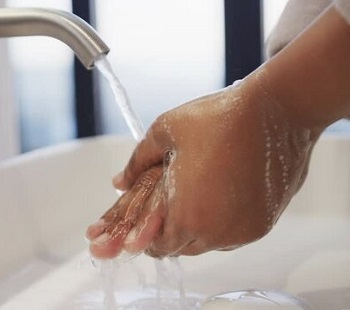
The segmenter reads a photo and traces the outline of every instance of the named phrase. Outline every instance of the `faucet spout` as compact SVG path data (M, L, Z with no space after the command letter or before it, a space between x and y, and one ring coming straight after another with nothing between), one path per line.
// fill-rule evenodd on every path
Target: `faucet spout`
M78 58L85 67L90 70L94 67L94 63L103 55L108 54L109 50L108 46L104 43L95 30L86 22L74 14L59 10L34 8L0 8L0 37L33 36L47 36L55 38L67 44L75 53Z

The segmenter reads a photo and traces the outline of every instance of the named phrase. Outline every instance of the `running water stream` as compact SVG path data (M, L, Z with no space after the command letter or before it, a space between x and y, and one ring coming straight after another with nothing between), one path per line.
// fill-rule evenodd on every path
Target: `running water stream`
M200 308L200 299L196 298L187 298L184 291L182 276L182 269L177 258L169 258L166 264L163 260L154 259L157 276L156 291L150 292L147 297L137 301L128 306L120 306L115 299L113 277L113 268L120 268L121 262L114 264L109 261L102 261L98 263L99 269L104 282L104 310L124 309L153 310L195 310ZM95 63L96 67L107 81L113 93L116 102L128 127L130 130L134 139L138 142L142 140L145 135L144 127L140 118L134 109L128 98L127 93L114 72L108 59L104 56ZM142 275L139 270L139 278L142 279ZM171 287L169 290L169 282L172 282Z
M109 61L107 59L105 55L95 62L96 67L107 81L113 93L115 101L119 107L123 117L126 122L128 127L131 132L133 137L137 142L141 141L145 134L145 130L141 120L131 104L126 91L120 82L117 76L114 72Z

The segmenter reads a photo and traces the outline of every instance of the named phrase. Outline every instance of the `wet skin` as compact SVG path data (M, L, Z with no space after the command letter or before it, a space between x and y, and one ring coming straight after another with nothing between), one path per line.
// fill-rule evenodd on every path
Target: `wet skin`
M156 212L152 212L152 218L145 214L144 206L146 201L155 188L156 185L162 174L163 170L161 166L157 166L148 170L140 176L131 189L122 195L118 201L95 223L89 226L86 233L87 238L90 240L90 250L96 258L108 258L116 256L123 248L126 237L138 221L153 221L152 231L145 235L153 237L160 223L160 214ZM144 238L138 241L137 247L142 249L142 241L145 245L149 242ZM133 239L136 239L136 234Z
M307 30L261 67L245 78L240 87L227 89L195 100L168 112L156 120L143 141L137 146L121 178L113 183L116 187L127 192L97 223L89 227L87 236L91 241L90 251L94 257L109 258L116 256L123 249L130 252L144 251L151 256L194 255L213 250L234 248L258 240L266 234L277 220L305 179L312 150L319 136L327 126L350 114L350 27L331 5ZM166 150L172 150L176 156L163 175L161 169ZM152 182L143 182L144 177Z

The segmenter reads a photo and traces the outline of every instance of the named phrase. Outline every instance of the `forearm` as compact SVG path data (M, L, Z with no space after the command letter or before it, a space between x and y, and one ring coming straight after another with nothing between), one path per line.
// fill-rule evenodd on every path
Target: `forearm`
M271 93L291 114L297 120L312 129L323 129L340 118L350 115L350 27L343 18L334 8L330 7L302 34L278 54L263 65L268 75L267 86Z

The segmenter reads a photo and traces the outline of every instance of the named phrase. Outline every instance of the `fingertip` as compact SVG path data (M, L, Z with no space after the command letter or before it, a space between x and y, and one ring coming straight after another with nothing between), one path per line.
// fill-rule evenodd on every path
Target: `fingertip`
M124 171L122 171L116 175L112 180L113 186L118 189L123 191L126 190L127 190L127 185L125 181L124 175Z
M105 233L94 239L90 244L89 249L92 256L98 259L108 259L116 257L121 251L122 249L122 238L118 237L112 238L109 234Z
M96 238L103 233L107 225L107 223L103 220L105 219L99 219L98 221L92 224L87 228L85 236L88 240L91 240Z

